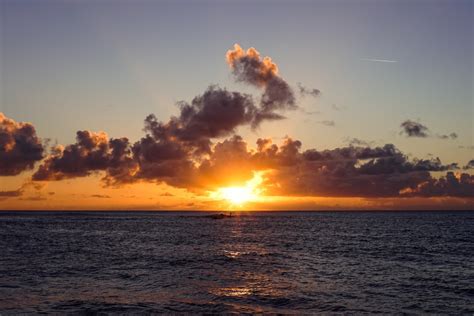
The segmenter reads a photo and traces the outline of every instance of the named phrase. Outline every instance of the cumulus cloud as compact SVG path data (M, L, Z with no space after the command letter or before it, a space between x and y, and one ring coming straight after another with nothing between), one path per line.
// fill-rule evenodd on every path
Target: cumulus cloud
M400 195L411 196L435 197L438 196L465 197L474 198L474 176L466 173L455 174L452 172L448 172L445 176L438 179L431 178L418 184L416 187L403 190Z
M352 145L328 150L309 149L302 151L302 142L287 137L281 145L274 144L271 139L261 138L257 140L256 148L252 148L239 136L235 135L211 145L209 151L195 150L200 147L200 142L192 143L172 135L165 136L153 129L160 125L156 118L147 117L145 130L149 133L133 145L127 144L127 148L114 155L110 144L113 140L108 139L103 133L80 132L76 143L68 146L49 157L35 175L35 179L57 180L88 175L97 171L105 172L104 182L114 184L138 181L160 182L194 191L202 191L213 190L219 187L242 184L251 179L255 171L265 171L264 187L268 194L282 195L352 197L386 197L427 195L420 188L421 183L430 183L434 186L439 186L429 172L459 169L456 164L443 164L439 158L427 159L410 159L392 144L387 144L381 147L359 146ZM450 188L450 193L458 192ZM121 170L114 173L110 170Z
M0 111L0 176L10 176L17 175L24 171L32 169L35 163L43 158L44 148L40 138L36 135L36 131L33 125L29 123L17 122L12 119L8 118L2 113Z
M402 122L400 126L403 130L399 133L404 134L408 137L418 137L423 138L428 137L429 129L421 123L409 120L405 120L407 121Z
M172 185L187 187L192 181L196 186L199 181L195 175L198 171L197 165L201 163L211 152L213 147L212 139L233 134L238 126L251 124L256 120L257 110L250 96L236 92L231 92L211 85L204 94L193 99L191 103L180 102L180 115L172 118L166 123L161 122L152 114L145 119L145 130L148 134L132 146L133 157L140 167L135 178L162 181Z
M438 159L428 160L410 160L393 145L389 144L382 147L346 147L320 151L313 149L306 150L300 154L296 153L294 158L295 164L273 170L268 179L268 183L273 183L274 193L315 196L356 197L390 197L399 196L399 192L406 188L411 188L422 182L431 179L430 171L443 171L456 168L456 164L443 165Z
M209 151L210 139L229 135L233 133L238 126L250 124L256 120L258 109L256 108L250 95L227 91L216 86L210 86L203 94L196 97L189 103L183 101L179 103L180 111L180 115L172 118L166 123L159 122L152 114L145 121L146 126L145 130L151 134L155 139L163 140L178 139L179 141L191 146L197 147L203 151Z
M270 57L261 58L260 54L255 48L251 47L245 52L240 45L235 44L233 50L229 50L226 55L226 59L237 81L243 82L254 86L264 90L255 120L251 123L254 128L265 120L272 120L283 119L284 117L280 112L297 108L294 93L288 83L278 75L278 66L274 63Z
M128 138L109 139L106 133L102 132L78 131L76 137L76 143L65 147L59 146L53 148L51 155L47 157L33 176L33 180L60 180L70 178L89 176L92 172L105 171L106 175L104 179L107 183L112 184L118 181L123 181L130 178L136 169L136 163L130 156L130 148Z
M208 87L205 91L188 102L184 101L178 103L179 113L164 121L151 114L144 119L144 136L133 144L126 138L109 138L105 132L78 131L75 143L64 146L55 146L33 175L34 181L55 181L102 173L104 185L119 185L141 181L162 183L196 192L203 192L231 185L240 185L251 179L255 173L261 171L264 175L262 185L267 195L279 195L346 197L453 196L471 197L472 177L465 174L455 175L450 171L459 169L456 163L444 164L439 158L425 159L411 159L392 144L374 147L371 143L354 138L348 141L348 146L328 150L310 149L303 150L302 142L287 136L281 144L274 144L270 138L259 138L253 147L235 133L240 126L257 127L262 121L282 118L283 111L296 108L294 93L286 82L278 75L278 66L268 57L262 58L253 47L245 51L236 44L233 50L228 51L226 57L236 79L262 89L263 93L259 101L255 103L251 95L226 90L215 85ZM6 159L2 156L1 166L22 162L20 167L11 167L12 175L33 167L34 162L42 158L43 148L31 124L17 123L2 116L3 121L0 135L1 155L7 155L16 148L36 148L40 155L32 159L31 150L18 150L18 159ZM410 137L427 137L429 133L427 126L408 120L401 124L404 134ZM5 198L21 194L21 190L0 192L0 196ZM445 177L436 180L430 172L448 172ZM318 121L327 126L335 126L334 121ZM95 193L92 197L103 198L108 196ZM472 160L464 168L472 168L474 164ZM301 93L313 93L307 89L302 92Z

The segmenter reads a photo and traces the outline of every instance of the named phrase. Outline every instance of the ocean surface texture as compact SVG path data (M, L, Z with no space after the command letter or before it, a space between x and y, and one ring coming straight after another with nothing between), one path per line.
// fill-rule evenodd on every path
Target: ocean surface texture
M293 212L247 213L232 218L214 219L204 217L205 213L190 212L46 213L22 213L2 212L0 216L0 314L50 312L59 313L82 312L128 313L141 312L191 313L260 312L299 314L321 312L354 313L413 313L474 314L474 212Z

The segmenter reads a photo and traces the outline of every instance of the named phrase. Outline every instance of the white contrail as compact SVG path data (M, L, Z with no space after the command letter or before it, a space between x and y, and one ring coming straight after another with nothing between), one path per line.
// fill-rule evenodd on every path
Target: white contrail
M363 58L360 60L369 61L375 62L392 63L396 63L399 61L394 60L378 59L367 58Z

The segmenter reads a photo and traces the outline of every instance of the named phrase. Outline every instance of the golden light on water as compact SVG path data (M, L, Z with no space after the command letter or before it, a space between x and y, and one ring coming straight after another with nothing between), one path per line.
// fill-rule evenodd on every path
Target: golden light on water
M225 200L232 204L236 206L240 206L248 202L258 200L263 190L259 186L263 180L262 176L262 172L255 172L253 178L247 182L244 186L240 186L222 187L215 191L210 193L210 197L217 200Z

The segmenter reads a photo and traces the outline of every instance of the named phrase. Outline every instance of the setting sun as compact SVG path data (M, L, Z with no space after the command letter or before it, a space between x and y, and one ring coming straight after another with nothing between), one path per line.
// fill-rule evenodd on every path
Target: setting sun
M262 177L262 172L255 172L254 177L250 180L243 186L236 186L219 188L218 190L210 193L210 197L214 199L221 200L225 200L229 202L234 205L241 205L245 203L250 201L254 201L258 199L262 191L259 187L263 180Z
M252 189L247 187L229 187L227 188L223 188L219 189L220 194L221 192L222 198L227 200L233 204L240 205L251 200L255 198L256 196L252 191Z

